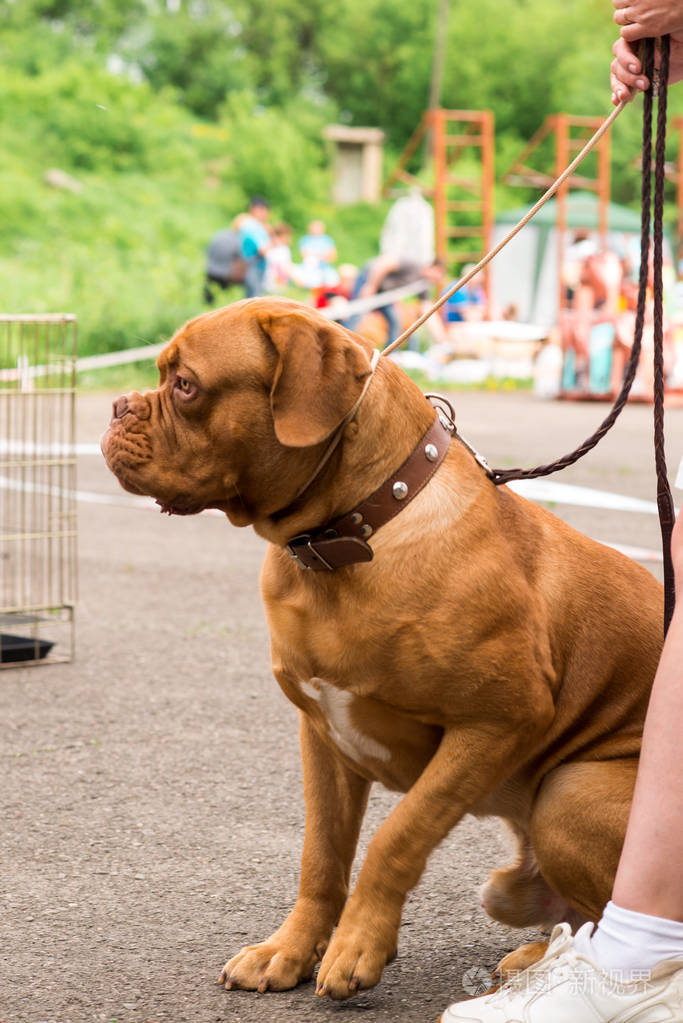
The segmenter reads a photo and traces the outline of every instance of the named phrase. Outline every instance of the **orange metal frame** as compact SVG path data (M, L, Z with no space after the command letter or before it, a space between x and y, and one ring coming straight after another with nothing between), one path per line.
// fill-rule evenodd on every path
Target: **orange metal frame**
M384 187L385 196L395 182L416 185L433 200L434 204L437 255L449 269L456 264L479 261L492 246L494 214L494 114L490 111L468 111L437 108L426 111ZM434 171L434 184L430 187L406 170L406 166L425 136L429 139ZM456 224L453 215L460 213L475 214L470 224ZM466 153L468 157L468 170L458 174L458 164ZM489 276L487 267L484 271L484 290L489 295ZM456 240L469 240L469 247L461 249L452 243ZM477 168L473 174L473 162Z
M503 177L504 183L529 187L547 188L557 179L602 123L601 117L573 116L562 113L548 116L541 127L534 135L515 162ZM566 242L567 220L567 199L571 188L593 191L599 196L599 234L604 243L608 229L608 212L611 189L611 146L610 133L606 132L596 147L597 163L596 177L592 178L574 173L557 191L558 281L559 307L564 308L565 298L561 280L561 272ZM554 165L552 173L536 170L526 165L527 158L550 136L554 137Z
M434 201L437 255L449 269L455 264L478 262L491 247L494 221L494 114L490 111L452 110L437 108L426 111L384 187L385 196L396 182L417 186ZM546 189L555 181L602 123L601 117L576 116L560 113L547 118L502 179L505 183ZM599 233L604 242L608 229L608 211L611 189L611 142L609 131L599 142L595 150L597 165L595 177L573 174L557 191L557 225L560 277L567 232L567 199L572 188L596 192L599 202ZM434 169L434 182L431 186L407 171L407 165L427 136ZM553 168L546 171L529 167L527 161L549 136L554 140ZM678 163L679 236L683 226L683 136ZM469 225L455 224L453 215L459 213L477 214ZM466 174L457 174L457 164L466 153L469 159ZM461 249L452 243L455 239L471 241L468 249ZM560 278L558 285L560 308L565 306L565 298ZM489 294L489 275L487 267L484 272L486 293ZM673 122L683 133L683 117ZM472 155L477 165L477 173L472 175Z

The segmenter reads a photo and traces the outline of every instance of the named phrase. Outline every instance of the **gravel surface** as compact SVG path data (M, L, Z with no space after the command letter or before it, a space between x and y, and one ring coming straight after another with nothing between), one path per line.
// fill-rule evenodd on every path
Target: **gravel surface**
M463 995L463 977L472 967L491 969L503 954L537 934L514 932L490 921L479 907L478 889L491 868L504 862L509 846L499 822L466 819L432 857L423 881L407 902L399 953L376 988L339 1005L314 997L312 982L284 995L225 991L215 983L225 960L244 944L264 938L279 924L295 899L303 820L296 714L270 675L268 637L257 584L265 544L248 530L235 530L222 517L168 518L135 507L81 504L79 511L80 595L77 618L77 659L71 664L0 671L1 796L0 1023L33 1023L263 1021L392 1020L402 1023L434 1023L447 1003ZM536 464L565 453L586 437L607 412L605 405L537 402L529 395L467 392L455 396L459 427L496 467ZM654 500L650 407L627 407L615 429L593 454L558 478L563 482ZM656 516L556 505L555 512L594 538L655 549L660 542ZM78 440L94 443L107 425L111 396L87 393L78 400ZM115 495L123 493L98 456L79 458L79 489ZM683 409L667 414L668 454L673 476L683 453ZM363 831L362 846L398 797L375 789Z

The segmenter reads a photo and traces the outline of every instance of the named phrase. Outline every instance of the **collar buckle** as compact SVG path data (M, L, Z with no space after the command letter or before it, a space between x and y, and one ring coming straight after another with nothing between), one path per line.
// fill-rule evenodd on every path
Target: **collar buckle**
M358 563L371 561L373 557L372 548L362 539L357 537L337 534L334 530L328 529L322 535L301 534L295 537L286 545L286 549L300 569L321 572L332 572L339 568Z
M301 534L292 538L285 548L292 558L302 570L334 571L334 567L329 563L315 547L310 534Z

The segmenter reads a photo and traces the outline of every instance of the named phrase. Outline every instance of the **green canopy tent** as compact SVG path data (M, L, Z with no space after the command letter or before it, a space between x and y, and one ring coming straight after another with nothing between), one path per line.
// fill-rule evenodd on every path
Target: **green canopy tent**
M491 263L491 290L494 308L501 311L511 306L516 308L516 318L521 321L547 326L557 323L559 283L557 219L557 200L551 199ZM639 262L640 236L640 214L620 205L609 203L607 246L630 259L636 273ZM571 245L576 231L588 231L598 243L599 208L598 197L591 193L577 192L569 195L567 202L567 228L564 245ZM495 245L529 212L530 206L507 210L497 216L494 231Z

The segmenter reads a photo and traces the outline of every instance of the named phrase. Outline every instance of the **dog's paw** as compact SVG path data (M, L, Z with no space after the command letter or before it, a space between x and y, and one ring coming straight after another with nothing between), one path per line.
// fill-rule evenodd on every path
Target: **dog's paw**
M268 940L262 943L245 947L225 965L219 979L219 983L223 984L227 990L236 989L254 990L259 992L288 990L310 979L324 949L320 947L309 952L299 953L289 943Z
M546 952L548 945L547 941L527 943L505 956L498 964L495 972L505 981L538 962Z
M395 945L387 950L381 947L381 943L372 943L367 932L362 936L346 936L338 930L323 958L317 978L316 994L320 996L328 996L336 1000L348 998L360 990L370 988L379 982L385 965L397 954Z

